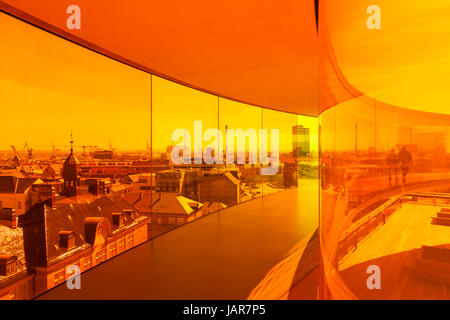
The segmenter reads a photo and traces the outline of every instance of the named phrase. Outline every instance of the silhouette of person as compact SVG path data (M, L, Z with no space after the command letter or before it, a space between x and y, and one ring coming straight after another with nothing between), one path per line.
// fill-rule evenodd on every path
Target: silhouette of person
M397 174L398 162L399 162L397 154L396 154L394 149L390 149L392 150L388 153L386 160L388 169L389 181L389 185L392 185L392 173L395 177L395 185L397 185L398 181Z
M412 163L412 157L410 153L410 152L407 151L405 147L402 147L402 148L398 154L398 160L400 164L401 174L402 172L403 184L407 183L406 182L406 177L409 171L410 167Z

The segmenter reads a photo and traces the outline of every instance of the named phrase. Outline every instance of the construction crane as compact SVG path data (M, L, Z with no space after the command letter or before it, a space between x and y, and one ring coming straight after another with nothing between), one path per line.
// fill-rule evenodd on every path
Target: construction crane
M15 156L13 159L14 162L16 162L20 163L21 160L20 155L16 149L14 145L10 145L10 146L14 152Z
M24 149L26 149L28 153L28 159L30 159L30 160L34 158L33 155L33 150L28 144L28 142L25 142Z

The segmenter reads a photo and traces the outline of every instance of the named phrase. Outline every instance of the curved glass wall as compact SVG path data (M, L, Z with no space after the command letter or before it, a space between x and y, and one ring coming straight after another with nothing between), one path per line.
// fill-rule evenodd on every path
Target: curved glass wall
M321 297L335 299L449 299L448 283L450 248L448 215L450 190L449 151L450 118L448 110L448 61L449 47L443 40L450 34L446 20L450 7L448 1L438 0L432 3L408 1L353 1L351 6L343 5L341 1L329 0L321 4L321 42L322 46L320 138L320 155L321 183L320 189L321 288Z
M448 232L447 213L450 203L450 178L449 163L450 116L404 109L385 104L366 97L362 97L342 103L323 112L320 117L321 134L320 139L321 146L320 231L323 268L326 285L323 293L330 298L395 299L448 298L445 277L437 270L448 270L445 263L450 249L450 238ZM380 282L374 277L381 274Z
M82 272L139 244L184 224L242 202L293 189L286 198L294 202L283 204L283 208L300 215L299 225L305 227L304 235L317 228L316 200L307 211L297 207L295 198L303 195L295 191L300 181L315 178L317 149L317 119L267 109L233 101L192 89L141 71L91 51L4 14L0 14L0 96L3 123L0 134L0 234L16 227L12 243L0 242L0 255L15 256L20 260L16 272L30 275L27 281L12 285L11 290L2 285L5 276L0 273L0 297L30 298L64 282L70 274L66 272L70 265L78 266ZM11 179L31 184L20 192L6 190ZM263 208L261 200L257 210L277 211L278 203ZM308 196L318 194L312 186L307 192Z

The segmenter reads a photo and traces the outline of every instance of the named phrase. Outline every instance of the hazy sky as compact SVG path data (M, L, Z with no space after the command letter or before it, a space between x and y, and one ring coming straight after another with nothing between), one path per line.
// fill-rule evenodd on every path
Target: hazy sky
M150 141L150 75L95 53L45 32L6 15L0 13L0 102L2 114L0 149L8 149L11 143L21 150L26 140L35 149L50 149L52 142L61 149L69 148L69 137L72 129L76 145L96 145L107 148L110 140L114 147L120 149L145 149L146 141Z
M310 128L313 135L312 146L317 151L317 137L318 123L317 118L303 116L261 108L221 98L182 86L178 84L153 76L153 105L152 109L153 125L153 151L165 151L166 146L171 145L171 134L173 130L180 128L187 129L191 134L191 140L194 140L194 121L202 121L203 133L208 129L219 127L224 136L227 129L255 129L258 133L260 128L267 129L269 140L271 129L279 129L280 152L292 152L292 127L298 123ZM204 141L204 147L211 142Z
M164 151L171 143L171 131L180 128L186 128L193 134L194 121L199 120L203 121L203 130L219 127L224 134L226 125L231 129L268 129L270 138L270 129L280 129L280 152L292 152L292 129L300 118L305 126L317 128L317 118L301 117L291 114L261 108L216 97L145 73L71 43L6 15L0 13L0 101L2 116L0 150L9 149L9 145L15 145L20 152L26 141L36 150L50 150L53 143L58 149L68 150L71 130L73 134L76 149L80 150L82 145L93 145L103 148L109 148L109 141L118 150L144 150L151 139L150 125L152 116L153 151Z

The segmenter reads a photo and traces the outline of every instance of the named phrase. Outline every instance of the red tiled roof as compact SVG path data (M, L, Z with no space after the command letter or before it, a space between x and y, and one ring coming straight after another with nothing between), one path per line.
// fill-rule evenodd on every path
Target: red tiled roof
M112 218L112 214L116 212L120 212L134 208L120 196L102 196L90 202L76 203L59 203L53 208L41 205L36 207L27 214L20 218L20 224L24 229L25 244L25 249L27 253L27 262L35 266L44 266L50 264L61 255L68 251L59 247L59 233L62 231L74 231L75 248L79 248L87 243L87 239L85 239L85 220L92 217L105 218L113 227ZM129 215L124 215L124 224L129 225L136 220ZM117 229L112 227L113 230Z
M23 193L34 183L39 179L37 178L26 178L11 176L0 176L0 193Z

